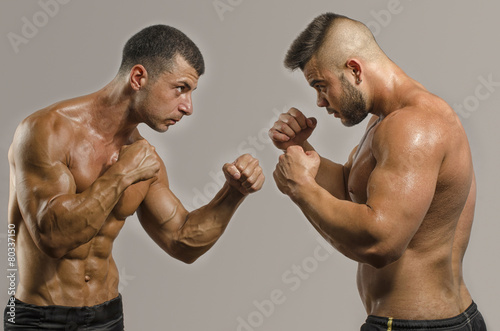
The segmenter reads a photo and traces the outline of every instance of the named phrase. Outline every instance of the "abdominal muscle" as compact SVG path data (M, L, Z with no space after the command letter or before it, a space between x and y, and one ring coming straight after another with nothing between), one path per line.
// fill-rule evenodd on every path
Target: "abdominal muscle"
M19 284L15 296L23 302L40 306L54 305L80 307L97 305L117 297L118 293L119 276L117 268L111 253L114 240L125 222L110 216L98 234L89 242L69 252L63 257L59 259L54 259L41 252L34 243L23 222L20 223L17 239L18 254Z

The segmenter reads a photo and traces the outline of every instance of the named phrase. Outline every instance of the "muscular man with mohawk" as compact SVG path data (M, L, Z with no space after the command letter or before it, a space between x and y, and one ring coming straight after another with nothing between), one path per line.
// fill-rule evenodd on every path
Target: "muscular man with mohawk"
M466 134L457 116L448 104L408 76L380 49L369 29L363 24L343 16L328 13L318 17L298 36L287 53L285 64L290 70L301 69L308 83L317 93L317 106L324 108L346 126L356 125L371 113L364 136L343 165L319 156L307 140L316 126L316 121L294 108L283 114L270 130L270 135L276 146L286 152L280 156L274 175L278 188L296 203L313 226L340 252L358 263L357 283L368 317L361 331L382 330L486 330L486 326L464 282L462 274L462 262L470 236L474 213L476 190L471 154Z

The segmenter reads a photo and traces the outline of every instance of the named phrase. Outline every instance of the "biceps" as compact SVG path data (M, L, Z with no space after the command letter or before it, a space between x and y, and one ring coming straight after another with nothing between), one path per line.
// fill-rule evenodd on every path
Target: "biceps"
M386 221L389 225L397 227L399 229L406 229L411 232L416 231L423 220L429 208L434 196L438 172L438 168L429 165L417 168L406 165L390 166L377 165L373 171L370 177L367 190L368 196L367 204L375 211L379 219Z

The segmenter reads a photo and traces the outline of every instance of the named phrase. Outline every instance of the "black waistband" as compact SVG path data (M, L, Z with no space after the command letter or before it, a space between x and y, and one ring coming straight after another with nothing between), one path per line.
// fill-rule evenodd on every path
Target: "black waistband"
M478 314L477 305L473 302L462 314L451 318L435 320L410 320L392 319L384 317L369 315L366 321L367 323L381 326L386 327L392 322L392 329L423 329L442 328L460 326L466 324Z
M98 305L92 306L74 307L53 305L45 306L41 306L25 303L15 298L15 304L25 308L30 308L44 317L50 316L51 321L58 323L63 323L69 320L75 321L77 323L87 321L92 321L92 323L101 323L122 316L123 312L122 298L120 294L115 298Z

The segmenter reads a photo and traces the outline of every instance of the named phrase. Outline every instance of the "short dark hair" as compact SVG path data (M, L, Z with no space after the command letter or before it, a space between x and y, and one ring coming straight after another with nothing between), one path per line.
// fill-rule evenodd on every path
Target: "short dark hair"
M134 35L127 41L123 49L122 60L119 71L121 73L125 73L131 69L134 65L140 64L144 66L148 72L153 78L167 70L171 69L177 55L182 56L197 72L199 77L206 71L202 54L195 43L179 30L170 26L164 25L154 25L145 28Z
M299 36L295 39L287 52L284 62L285 67L293 71L300 67L302 71L307 63L318 50L323 43L329 27L330 27L337 18L347 18L344 16L332 13L325 13L315 18Z

